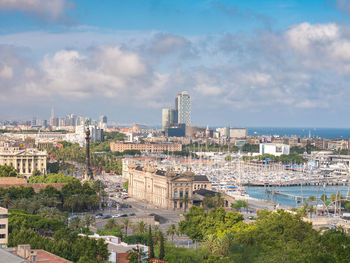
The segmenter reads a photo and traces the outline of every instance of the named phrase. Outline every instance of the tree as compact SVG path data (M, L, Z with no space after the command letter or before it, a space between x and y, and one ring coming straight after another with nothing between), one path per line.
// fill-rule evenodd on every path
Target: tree
M155 257L154 254L154 249L153 238L152 233L151 226L149 226L148 239L147 244L149 247L149 258L152 259Z
M347 202L344 206L344 208L348 211L350 211L350 202Z
M109 218L106 224L105 223L104 229L111 229L117 226L118 225L115 220L114 218L110 218L110 220Z
M105 244L103 239L98 239L97 242L97 253L96 257L99 263L100 262L105 262L106 258L107 260L109 256L108 248L106 244Z
M206 210L206 211L210 210L210 209L215 207L214 201L213 198L208 195L205 195L205 196L202 202L203 206Z
M94 217L89 215L85 215L84 219L84 223L86 227L87 228L88 228L95 223L95 219Z
M316 197L314 196L309 196L308 200L311 202L312 202L316 201Z
M145 261L147 261L146 253L141 249L137 246L138 247L134 248L133 249L128 251L127 260L129 260L129 263L141 263Z
M128 180L123 183L123 188L126 189L127 193L128 191Z
M159 259L162 260L164 259L165 255L165 248L164 243L165 243L163 234L164 233L160 232L160 246Z
M11 166L7 165L0 165L0 177L14 177L18 176L18 174L16 170Z
M146 231L146 224L142 221L140 221L137 223L136 230L138 233L145 233Z
M225 157L225 161L232 161L232 159L233 159L231 155L229 155Z
M222 194L220 193L216 193L214 199L215 208L222 207L224 207L225 200L222 198Z
M206 214L203 208L201 207L192 206L189 211L189 212L184 215L185 219L179 222L179 232L187 235L191 240L196 241L201 241L203 238L203 233L199 226L205 221L206 215Z
M243 208L248 209L248 205L247 201L241 200L237 200L235 203L231 204L231 207L235 209L236 211L240 211L242 207Z
M123 226L125 230L125 234L127 235L128 233L128 229L130 222L128 218L124 218L123 221Z
M175 224L172 224L172 226L171 224L167 230L166 234L171 236L173 242L174 238L174 235L178 233L178 229L177 231Z

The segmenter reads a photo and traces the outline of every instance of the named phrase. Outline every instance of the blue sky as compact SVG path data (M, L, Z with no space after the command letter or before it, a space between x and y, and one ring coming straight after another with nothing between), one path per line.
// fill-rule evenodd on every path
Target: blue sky
M175 95L182 90L187 90L192 96L192 119L194 125L269 126L350 127L347 118L349 112L350 90L348 85L350 78L350 0L297 0L293 1L261 0L230 1L216 0L198 1L167 0L122 1L108 0L96 1L50 0L0 0L0 107L2 118L29 119L33 117L49 118L51 104L55 106L57 114L64 115L72 112L93 117L105 114L112 120L122 123L160 124L161 108L172 107Z

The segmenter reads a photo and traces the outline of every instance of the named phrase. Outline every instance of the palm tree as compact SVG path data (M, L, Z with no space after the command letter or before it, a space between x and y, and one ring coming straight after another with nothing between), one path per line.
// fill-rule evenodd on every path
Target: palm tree
M127 236L128 232L127 234L128 228L130 223L128 218L124 218L123 222L123 226L125 230L125 233Z
M316 201L316 197L314 196L309 196L308 200L311 202L312 202Z
M308 208L308 210L310 214L310 220L312 218L312 214L316 211L314 207L312 206L314 205L310 205Z
M222 198L222 194L220 193L216 193L214 198L215 208L221 207L225 206L224 205L225 200Z
M173 225L169 226L169 228L168 228L166 233L169 237L170 234L172 238L172 242L174 239L174 235L177 234L178 234L178 230L176 228L175 224L171 224Z
M111 229L117 226L117 224L114 218L112 218L108 220L104 227L106 229Z
M154 239L156 245L160 240L160 236L162 231L161 230L159 226L157 225L153 227Z
M138 233L145 233L146 229L146 225L143 221L139 221L137 224L136 229Z
M241 208L244 208L248 209L248 203L246 201L242 200L237 200L235 203L231 204L231 208L233 208L237 211L241 210Z
M204 209L208 212L209 209L214 208L215 204L214 206L213 198L208 195L206 195L203 200L202 202Z
M84 220L84 221L86 228L88 228L95 223L95 219L94 217L89 215L85 215Z
M2 196L1 201L2 205L4 205L7 210L11 202L10 194L8 193L6 193L6 194Z
M81 223L81 219L78 217L75 218L70 221L70 226L74 229L76 229L80 227Z

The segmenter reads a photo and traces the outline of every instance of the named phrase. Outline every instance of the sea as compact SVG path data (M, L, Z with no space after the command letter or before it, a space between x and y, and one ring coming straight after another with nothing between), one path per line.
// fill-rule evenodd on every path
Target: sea
M337 194L338 190L344 197L347 197L349 193L348 194L349 189L348 185L336 186L325 186L324 189L322 185L320 186L286 186L274 187L270 189L291 195L303 197L307 200L309 196L314 196L319 199L324 192L329 199L331 194ZM271 201L278 203L282 205L298 207L302 205L302 202L297 203L295 199L288 197L280 195L275 195L273 199L268 195L265 194L264 187L258 187L248 186L244 188L250 197Z
M301 138L307 138L309 137L316 138L318 137L323 138L336 139L335 138L350 139L350 128L306 128L308 127L299 128L275 127L248 127L248 136L270 136L277 135L281 137L293 137L295 136Z

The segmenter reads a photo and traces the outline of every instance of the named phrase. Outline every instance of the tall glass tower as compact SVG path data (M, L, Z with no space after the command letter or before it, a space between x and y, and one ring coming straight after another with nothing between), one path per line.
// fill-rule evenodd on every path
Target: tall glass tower
M191 124L191 100L190 96L187 91L183 91L176 96L175 101L175 110L177 111L178 117L178 123L181 124L185 124L188 126L192 125Z

